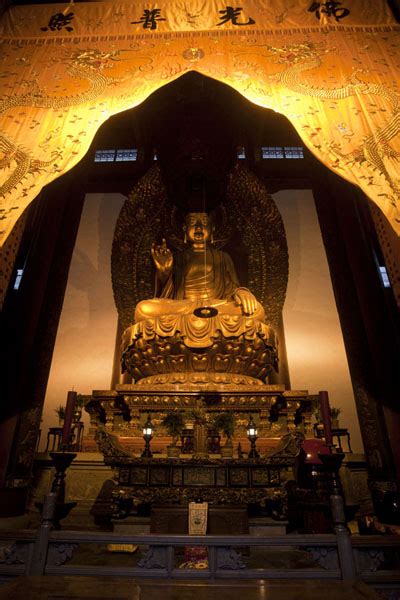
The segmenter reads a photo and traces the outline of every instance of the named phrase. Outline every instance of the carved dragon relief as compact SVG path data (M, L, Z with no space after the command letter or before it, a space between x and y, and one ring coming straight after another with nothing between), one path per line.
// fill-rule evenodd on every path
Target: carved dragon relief
M27 107L49 109L56 111L82 105L86 102L92 101L100 97L108 87L122 82L123 78L106 75L105 70L112 67L113 62L122 60L120 50L105 52L98 49L77 49L71 50L61 49L58 61L65 63L65 73L73 79L80 79L89 83L89 87L86 91L66 96L48 95L45 87L40 87L37 81L32 81L29 91L21 94L3 96L0 100L0 114L16 107ZM5 156L0 162L0 172L10 165L11 159L16 162L16 166L0 187L0 198L14 190L28 174L33 175L52 166L62 158L62 152L53 150L51 158L47 161L39 160L0 130L0 150Z
M341 149L340 145L333 141L329 145L329 149L338 157L333 165L342 162L348 166L352 167L356 164L360 165L366 164L370 172L369 185L376 185L374 173L382 175L394 195L385 194L393 207L397 210L397 201L400 191L398 182L389 171L386 163L387 159L399 160L399 152L389 144L400 133L400 96L398 92L381 83L367 81L361 78L368 71L364 69L359 69L351 74L343 85L336 87L326 87L311 85L302 79L303 73L313 70L321 66L323 56L333 50L324 44L317 44L309 42L278 47L266 46L272 61L288 65L287 59L290 54L290 66L283 71L269 76L270 81L280 83L293 92L308 97L323 100L336 100L340 101L353 96L379 97L386 100L392 106L388 116L380 127L376 127L371 133L364 138L363 143L350 152L346 153Z

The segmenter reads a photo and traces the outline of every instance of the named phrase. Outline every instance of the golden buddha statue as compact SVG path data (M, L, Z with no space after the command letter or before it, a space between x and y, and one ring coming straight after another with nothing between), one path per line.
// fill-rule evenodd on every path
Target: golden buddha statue
M277 363L274 332L265 322L264 309L249 289L240 286L231 257L226 253L213 247L213 225L207 213L188 213L184 223L185 251L174 256L163 238L161 244L152 244L151 253L156 269L156 282L155 297L138 303L135 310L135 324L124 331L122 364L139 383L171 383L184 382L187 375L191 382L212 380L224 383L260 383Z
M156 282L156 298L140 302L135 309L135 322L167 315L186 315L192 313L198 308L204 306L216 308L219 314L251 316L258 321L264 321L264 309L249 290L240 286L231 257L225 252L212 248L213 229L209 214L197 212L188 214L184 224L185 242L188 246L183 255L175 260L164 238L161 245L152 244L151 254L157 271Z

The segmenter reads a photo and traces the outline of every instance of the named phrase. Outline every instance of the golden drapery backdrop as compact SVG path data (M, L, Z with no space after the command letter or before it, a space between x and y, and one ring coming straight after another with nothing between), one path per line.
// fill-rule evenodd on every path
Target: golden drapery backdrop
M291 121L307 147L328 167L362 189L382 210L398 234L400 230L399 190L400 124L399 62L400 26L396 24L384 0L346 0L334 2L314 2L310 0L244 0L239 8L214 0L161 0L157 2L96 2L11 7L1 20L1 116L0 135L1 241L5 241L25 208L43 186L73 167L86 153L97 130L110 116L138 105L155 90L192 69L231 86L252 102L283 114Z

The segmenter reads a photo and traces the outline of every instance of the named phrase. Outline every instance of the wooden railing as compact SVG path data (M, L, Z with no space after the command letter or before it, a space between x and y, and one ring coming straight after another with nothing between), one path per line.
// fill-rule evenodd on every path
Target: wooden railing
M386 584L400 581L400 572L396 570L378 570L379 556L388 551L400 554L400 538L396 536L348 536L349 546L341 539L340 534L308 535L291 534L279 536L223 536L155 535L123 535L107 532L73 531L48 531L48 535L43 535L43 529L37 532L29 530L0 533L0 539L3 545L3 555L0 565L0 578L22 575L56 575L105 576L139 578L210 578L271 579L278 578L350 580L360 579L371 584ZM67 562L82 544L133 544L144 548L147 556L156 549L157 555L153 567L148 559L146 566L135 565L131 567L69 564ZM261 548L302 549L309 551L315 561L315 568L248 568L244 565L227 567L227 559L235 548ZM175 564L175 550L187 546L201 546L207 548L208 568L203 570L177 568ZM240 554L234 554L240 561ZM4 548L9 549L4 556Z
M373 585L400 585L400 536L393 535L377 536L351 536L346 524L343 501L336 469L332 477L332 491L330 497L334 534L310 535L293 534L277 536L221 535L192 536L186 535L121 535L116 533L92 531L66 531L54 530L57 501L60 497L59 486L46 495L42 511L42 521L37 531L30 530L7 532L0 532L0 539L3 543L0 559L0 577L6 578L21 575L79 575L92 576L182 578L249 578L265 579L280 578L350 580L361 579ZM140 546L145 549L144 557L135 565L127 567L104 565L103 566L67 564L81 544L131 544ZM248 568L234 549L243 547L250 549L258 547L294 548L306 550L314 561L311 568L299 568L295 569ZM175 549L198 546L207 548L208 566L204 569L177 568L175 564ZM381 569L390 552L392 562L389 569ZM329 456L330 463L335 457Z

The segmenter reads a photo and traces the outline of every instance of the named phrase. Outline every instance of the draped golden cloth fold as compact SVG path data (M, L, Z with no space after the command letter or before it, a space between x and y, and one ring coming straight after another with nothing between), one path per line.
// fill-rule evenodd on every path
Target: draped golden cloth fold
M197 317L192 313L183 315L175 314L168 314L144 320L137 323L125 330L122 341L122 349L124 350L140 337L146 341L153 340L157 335L163 338L172 337L180 333L185 345L189 348L209 348L213 343L214 339L221 333L226 338L243 336L247 340L254 340L260 337L272 347L276 346L275 332L266 324L253 318L236 315L222 314L206 319Z
M86 153L97 130L110 116L138 105L158 88L192 69L231 86L252 102L283 114L293 123L304 143L326 166L361 188L382 210L398 234L400 230L399 191L400 125L399 64L400 26L395 25L385 2L356 0L331 3L285 0L253 0L241 3L243 10L227 19L226 6L216 1L163 1L158 3L108 2L53 5L17 6L7 12L2 22L1 58L0 145L1 241L5 240L22 212L43 186L73 167ZM347 6L351 9L347 16L337 10ZM146 27L145 10L153 18ZM328 6L335 5L336 12L323 11Z

